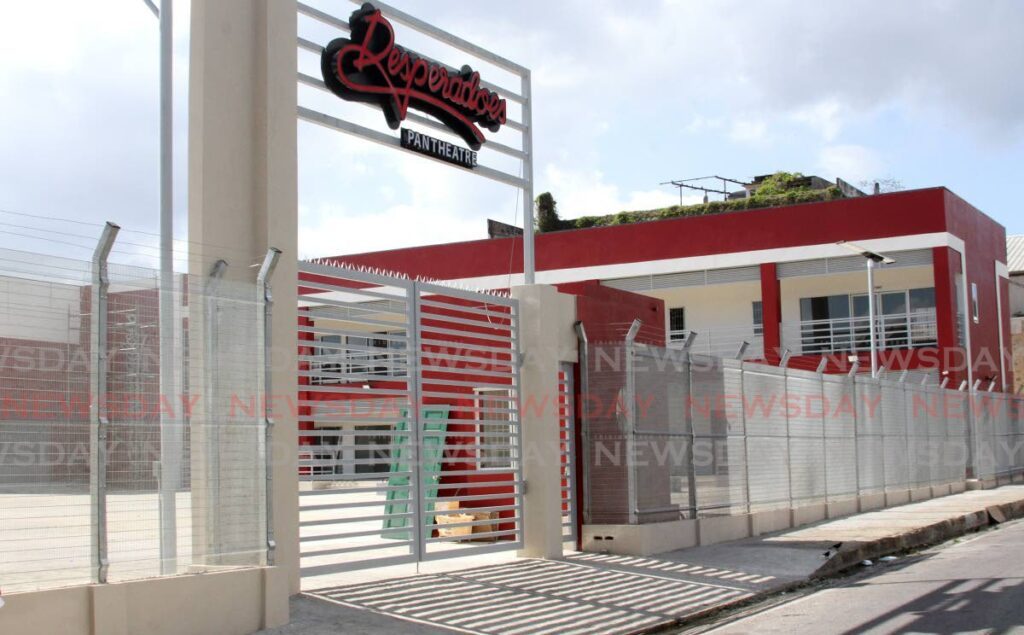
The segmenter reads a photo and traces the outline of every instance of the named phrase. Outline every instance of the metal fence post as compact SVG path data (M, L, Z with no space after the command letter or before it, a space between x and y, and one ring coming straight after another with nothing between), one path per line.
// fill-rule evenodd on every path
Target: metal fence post
M639 513L637 499L637 488L635 435L636 427L636 370L634 341L642 323L639 319L634 319L625 337L625 349L626 379L625 394L628 431L626 439L626 456L629 472L627 476L628 486L628 511L630 524L639 524Z
M94 581L98 583L106 583L109 565L107 538L107 506L106 502L107 486L107 445L109 426L107 407L108 340L107 321L109 279L107 261L120 227L113 223L107 222L93 256L90 313L90 360L91 364L90 383L90 454L91 562L95 569Z
M204 345L203 358L205 405L205 424L207 456L205 457L206 469L209 476L207 488L210 498L206 513L207 529L206 547L208 556L219 553L220 538L220 449L221 437L215 404L219 403L219 391L218 386L219 370L217 362L220 308L215 298L221 280L228 265L225 260L218 260L213 266L209 276L205 282L203 292L203 300L205 312L203 330Z
M579 393L581 397L579 404L581 447L576 449L580 454L582 466L582 503L583 523L591 523L590 497L591 489L589 482L591 471L590 463L592 447L591 442L589 414L589 358L588 341L583 321L576 321L575 326L578 343L578 350L580 370L580 380Z
M267 561L268 566L274 566L276 545L274 530L273 497L273 439L274 421L272 407L272 322L273 297L270 280L282 252L274 247L269 247L257 276L257 286L261 296L260 300L263 306L262 316L258 321L263 332L262 365L264 396L263 414L264 418L264 429L265 509Z
M909 499L912 496L911 491L913 488L914 480L913 476L914 472L914 464L911 451L911 416L909 410L907 387L906 380L908 374L905 369L901 374L898 381L900 385L903 402L903 411L905 422L904 428L906 448L906 487Z
M427 520L424 515L426 509L421 466L421 454L423 447L421 436L422 427L420 402L421 398L422 368L420 334L420 286L415 280L410 280L407 287L408 339L408 353L407 360L411 360L407 384L410 403L407 416L408 443L410 447L408 466L410 473L409 479L412 489L409 493L414 501L411 518L413 552L417 566L424 560L426 549L426 539L430 536L424 534L424 525ZM483 444L482 437L477 437L476 444ZM519 451L519 461L523 460L520 446ZM512 365L518 364L518 359L512 359ZM515 386L518 396L519 387ZM522 527L522 520L518 521Z
M788 508L792 515L793 505L793 481L792 440L789 410L787 405L789 393L788 378L789 375L787 367L791 353L786 349L780 362L780 367L783 372L783 393L782 397L783 411L785 419L786 442L787 484Z
M747 424L745 390L745 361L739 360L739 392L740 414L743 425L744 478L744 492L746 500L746 511L749 515L752 510L751 492L750 483L750 459Z
M859 367L859 361L854 361L847 376L849 382L851 398L853 402L853 436L854 458L855 491L858 501L858 511L861 511L860 498L862 494L862 489L860 480L859 441L859 425L856 378Z
M816 370L820 390L822 409L821 415L822 437L822 467L824 498L826 505L826 513L829 499L828 477L829 473L828 466L828 446L826 430L827 420L825 403L826 404L825 386L824 375L827 368L827 359L823 357Z

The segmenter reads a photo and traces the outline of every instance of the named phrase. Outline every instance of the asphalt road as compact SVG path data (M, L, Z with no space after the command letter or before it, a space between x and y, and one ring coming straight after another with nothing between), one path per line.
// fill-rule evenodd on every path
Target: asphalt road
M727 616L715 627L700 631L718 634L737 633L830 633L1024 633L1024 521L1018 521L972 537L911 556L891 564L878 564L870 570L784 603L749 610L747 617Z

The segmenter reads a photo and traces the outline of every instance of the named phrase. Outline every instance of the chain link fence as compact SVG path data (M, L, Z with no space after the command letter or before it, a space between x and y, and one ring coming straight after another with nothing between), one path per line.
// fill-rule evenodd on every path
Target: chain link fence
M264 407L264 297L259 283L179 275L162 291L157 270L106 263L102 254L92 262L5 250L0 251L0 588L9 593L89 583L119 581L265 563L267 559L267 428ZM160 302L171 302L173 318L161 347ZM161 381L161 362L174 373Z
M584 497L585 523L634 524L802 507L877 493L906 491L966 481L969 475L991 481L1024 471L1024 400L1007 394L951 390L907 380L827 374L694 354L679 349L621 344L590 344L585 355L588 393L583 396L584 460L589 470Z

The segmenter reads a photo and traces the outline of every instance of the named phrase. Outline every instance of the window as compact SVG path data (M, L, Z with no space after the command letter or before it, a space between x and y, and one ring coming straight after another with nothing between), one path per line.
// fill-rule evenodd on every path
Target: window
M810 297L800 299L802 352L807 353L867 350L870 346L869 303L867 294ZM934 346L937 340L935 321L935 288L919 288L906 290L875 293L875 320L878 345L884 348L915 346Z
M476 394L475 407L491 412L476 412L478 438L474 442L480 446L477 451L478 469L509 469L512 465L512 448L515 441L514 431L511 424L512 416L510 412L499 412L512 409L514 405L511 401L511 392L505 389L481 388L475 390Z
M846 294L805 298L800 299L802 352L813 353L843 350L849 347L849 322L851 301L850 296Z
M685 313L685 308L681 307L669 308L669 342L685 340L686 336Z
M979 323L979 309L978 288L976 283L971 283L971 305L972 319L975 324Z
M329 383L358 382L365 381L365 377L350 377L346 375L405 376L406 372L402 366L406 361L404 331L369 333L364 336L323 335L320 339L314 353L323 360L313 364L311 370L316 372L311 383L318 385Z
M752 301L752 313L753 331L755 336L763 336L763 306L762 301Z

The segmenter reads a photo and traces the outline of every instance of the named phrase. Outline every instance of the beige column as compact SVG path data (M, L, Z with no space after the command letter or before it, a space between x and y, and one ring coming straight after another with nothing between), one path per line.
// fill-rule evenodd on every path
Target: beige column
M274 294L272 376L275 427L272 499L276 545L276 564L286 583L270 585L282 594L286 611L287 592L299 592L298 553L298 486L295 462L297 441L294 402L296 394L295 328L297 257L296 38L296 0L193 0L191 13L189 123L189 207L190 273L204 277L218 258L229 261L225 279L253 281L258 270L250 266L261 261L269 245L284 252L271 282ZM281 598L267 598L272 602L282 602Z
M559 293L554 287L546 285L527 285L512 288L511 295L519 301L520 321L519 337L522 359L520 391L523 452L523 476L526 482L526 493L524 497L524 547L518 554L523 557L562 558L561 498L562 476L560 466L560 448L557 375L560 361L577 361L576 337L573 328L575 317L575 297Z

